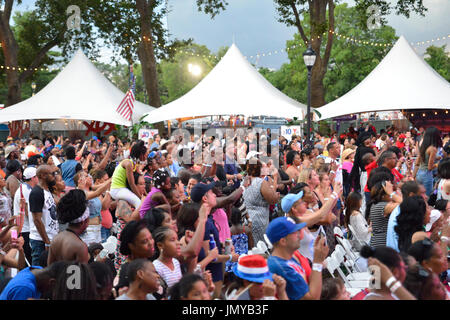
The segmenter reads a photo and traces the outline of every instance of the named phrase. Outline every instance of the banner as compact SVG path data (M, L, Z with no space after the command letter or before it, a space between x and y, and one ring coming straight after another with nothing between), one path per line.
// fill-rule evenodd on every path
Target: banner
M158 129L141 129L139 130L138 139L145 141L147 144L149 139L153 139L154 135L155 135L159 133Z
M281 126L281 131L280 135L284 137L289 141L291 141L293 135L299 136L303 135L301 133L301 127L299 126Z

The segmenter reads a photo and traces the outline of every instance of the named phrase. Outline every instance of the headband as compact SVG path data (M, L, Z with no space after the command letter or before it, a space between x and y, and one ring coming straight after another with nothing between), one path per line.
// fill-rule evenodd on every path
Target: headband
M82 216L80 216L80 217L69 222L70 224L74 224L79 223L89 218L90 214L89 209L87 206L86 209Z

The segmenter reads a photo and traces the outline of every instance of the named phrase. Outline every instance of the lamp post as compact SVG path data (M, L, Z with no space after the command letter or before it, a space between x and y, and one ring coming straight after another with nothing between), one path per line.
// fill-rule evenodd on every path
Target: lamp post
M32 89L32 96L34 96L35 95L36 83L34 82L33 81L31 85Z
M307 50L303 53L303 58L306 66L308 70L308 89L307 110L307 138L306 145L310 145L311 143L311 136L310 138L311 132L311 109L310 111L311 105L311 77L312 69L316 59L316 54L312 48L311 49L311 45L309 45Z

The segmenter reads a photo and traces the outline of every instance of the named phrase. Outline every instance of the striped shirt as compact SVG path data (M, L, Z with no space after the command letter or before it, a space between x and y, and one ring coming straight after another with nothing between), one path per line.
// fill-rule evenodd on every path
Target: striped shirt
M387 202L379 202L371 206L370 211L370 220L372 223L373 235L370 241L370 246L374 248L380 247L382 246L386 246L387 230L388 222L390 217L385 217L384 212L385 207L387 204Z
M172 257L172 261L174 266L174 271L169 268L159 260L157 260L153 261L154 266L159 275L164 279L167 284L169 288L171 287L179 281L182 277L182 275L179 261L177 259L173 258Z

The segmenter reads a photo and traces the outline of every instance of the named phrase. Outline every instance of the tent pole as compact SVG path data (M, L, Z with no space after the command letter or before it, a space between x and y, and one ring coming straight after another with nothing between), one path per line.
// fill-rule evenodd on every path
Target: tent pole
M43 134L42 121L39 121L39 136L42 141L43 139Z

